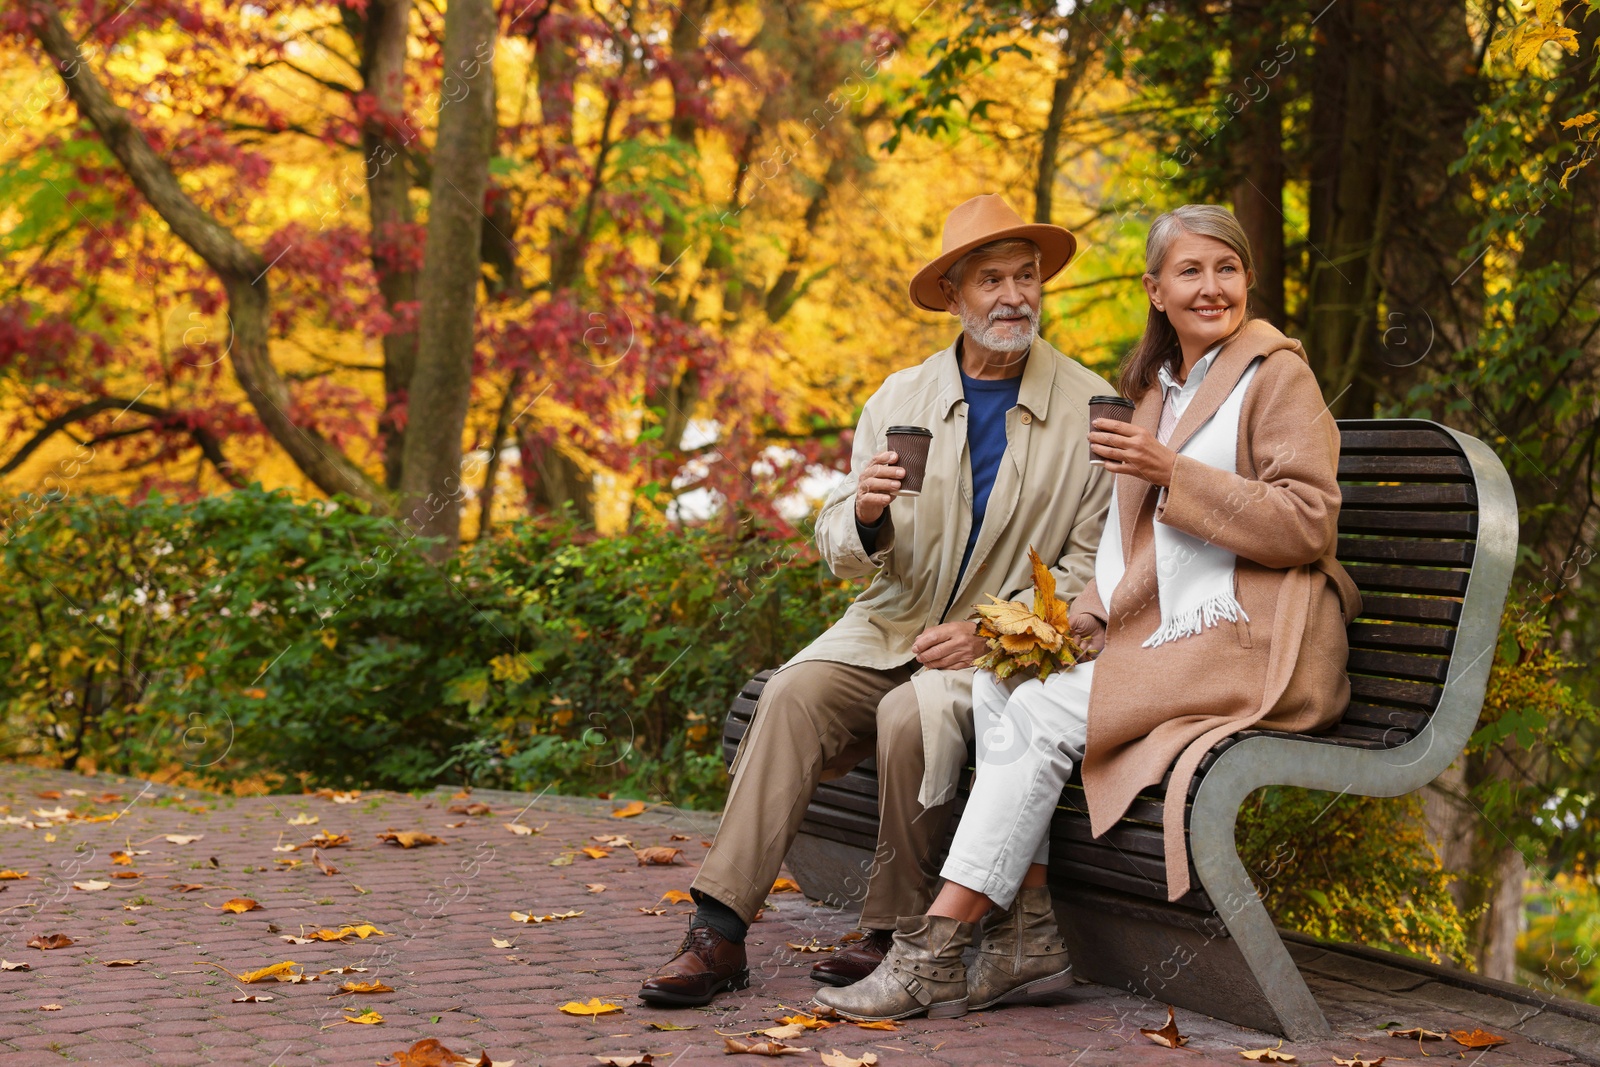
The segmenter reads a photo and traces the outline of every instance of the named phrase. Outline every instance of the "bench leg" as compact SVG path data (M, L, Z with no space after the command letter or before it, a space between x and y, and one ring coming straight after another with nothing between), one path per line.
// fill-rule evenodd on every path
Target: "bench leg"
M1246 773L1229 773L1228 761L1220 761L1204 779L1191 811L1190 849L1200 881L1250 972L1280 1024L1276 1029L1291 1040L1309 1040L1330 1036L1332 1031L1282 940L1253 883L1238 856L1235 831L1239 808L1255 785Z

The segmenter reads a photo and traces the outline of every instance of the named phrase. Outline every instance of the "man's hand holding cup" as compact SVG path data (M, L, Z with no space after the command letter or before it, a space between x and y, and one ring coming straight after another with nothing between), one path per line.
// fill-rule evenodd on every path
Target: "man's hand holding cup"
M875 525L900 489L906 470L895 465L899 455L893 451L885 451L874 456L862 473L857 488L855 507L856 518L865 526Z

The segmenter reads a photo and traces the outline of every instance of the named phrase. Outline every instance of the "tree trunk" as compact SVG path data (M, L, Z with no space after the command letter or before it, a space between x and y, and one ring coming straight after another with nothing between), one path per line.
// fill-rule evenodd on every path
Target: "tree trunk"
M115 104L98 75L90 69L52 3L32 2L34 34L57 67L69 96L139 191L180 240L190 247L220 279L228 296L228 313L232 330L229 353L235 375L266 429L311 482L328 494L347 494L386 514L392 505L386 493L355 463L313 427L299 423L287 385L271 360L269 344L270 264L187 196L167 163L158 156L126 110Z
M1282 137L1282 82L1262 79L1257 69L1258 57L1268 56L1279 38L1279 28L1267 19L1263 0L1242 0L1234 5L1236 23L1246 28L1247 36L1233 46L1236 74L1244 104L1236 119L1237 129L1229 143L1233 153L1234 184L1231 197L1234 213L1246 233L1253 255L1256 278L1250 299L1251 311L1283 330L1286 325L1284 294L1285 263L1284 222L1282 191L1286 176ZM1252 79L1266 90L1258 100L1248 84Z
M421 305L416 363L411 385L401 487L405 522L416 534L442 539L433 554L447 557L459 543L462 439L470 398L476 305L481 273L482 210L496 125L492 66L498 21L490 0L454 0L446 9L443 96L433 161L426 251L419 286Z
M1376 243L1380 243L1378 204L1388 141L1384 94L1386 41L1379 14L1368 4L1342 4L1330 8L1321 23L1326 37L1313 60L1311 212L1306 348L1336 415L1369 413L1373 402L1370 385L1359 377L1364 335L1372 331L1374 292L1368 277Z
M363 160L369 198L371 260L386 312L398 318L411 312L396 307L416 301L417 276L406 247L415 217L409 196L413 181L403 160L408 141L414 139L406 111L406 81L405 68L412 0L370 0L363 15L353 6L342 8L349 33L361 49L359 70L365 91L376 105L362 127ZM378 428L387 487L394 490L400 487L404 444L403 421L396 410L405 405L416 358L417 337L414 329L391 331L382 337L385 404Z

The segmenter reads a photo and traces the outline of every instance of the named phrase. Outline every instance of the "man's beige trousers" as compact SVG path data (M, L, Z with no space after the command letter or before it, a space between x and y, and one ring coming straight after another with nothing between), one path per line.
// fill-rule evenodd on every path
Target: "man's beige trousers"
M909 680L916 663L884 671L826 661L805 661L779 671L765 686L745 739L719 831L692 886L729 906L748 922L764 904L819 781L846 773L875 750L879 785L880 831L876 859L861 875L868 886L862 906L862 927L891 930L899 916L924 914L931 901L932 851L943 842L952 803L925 809L917 801L924 771L923 739L918 700Z

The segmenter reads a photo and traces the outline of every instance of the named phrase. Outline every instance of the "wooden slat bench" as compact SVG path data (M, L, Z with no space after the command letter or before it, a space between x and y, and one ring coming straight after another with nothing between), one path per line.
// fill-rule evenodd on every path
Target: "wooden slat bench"
M1518 517L1509 477L1496 456L1481 441L1431 422L1416 420L1341 420L1339 557L1364 594L1364 613L1349 625L1351 701L1340 724L1317 736L1250 730L1221 742L1201 761L1186 805L1192 891L1168 904L1162 841L1164 782L1137 799L1121 822L1097 840L1091 836L1081 783L1075 779L1066 789L1051 827L1050 878L1060 920L1080 976L1244 1025L1302 1039L1328 1034L1328 1025L1286 949L1235 846L1235 820L1242 803L1255 789L1278 784L1367 796L1397 796L1420 788L1446 769L1462 750L1478 720L1515 556ZM808 896L840 903L861 898L877 837L877 783L870 759L845 776L820 786L787 863ZM725 720L724 751L730 761L771 670L746 683Z

